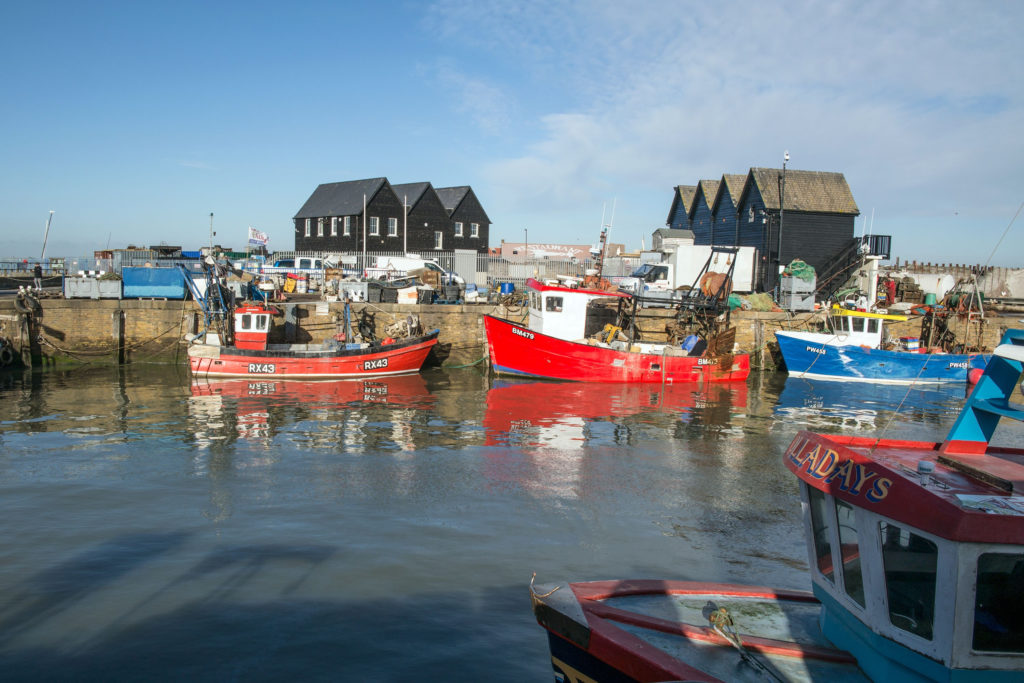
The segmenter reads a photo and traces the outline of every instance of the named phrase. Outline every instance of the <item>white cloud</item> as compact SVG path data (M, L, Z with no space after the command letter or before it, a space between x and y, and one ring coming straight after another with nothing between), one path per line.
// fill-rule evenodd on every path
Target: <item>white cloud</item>
M665 190L665 204L648 209L649 220L664 220L672 186L756 166L779 166L783 149L792 151L791 168L846 172L863 211L877 205L889 216L930 211L961 190L970 193L957 203L976 201L995 215L1017 205L1021 185L1020 89L1024 60L1013 31L1024 16L1024 5L982 6L942 2L901 5L884 2L691 5L687 3L523 3L499 8L450 0L438 6L452 35L463 33L516 61L530 80L517 91L527 118L540 122L540 135L518 155L488 163L485 173L507 207L526 206L553 214L594 197L651 187ZM551 101L525 102L530 91L566 93Z
M499 134L507 127L512 106L511 101L500 88L483 78L471 76L457 69L450 60L442 60L434 68L434 76L444 90L452 94L452 105L454 110L469 117L480 130L492 135Z

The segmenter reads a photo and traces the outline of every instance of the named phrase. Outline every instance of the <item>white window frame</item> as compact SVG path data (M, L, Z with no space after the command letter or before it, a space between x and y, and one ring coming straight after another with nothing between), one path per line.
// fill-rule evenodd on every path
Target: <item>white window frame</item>
M308 238L311 234L312 219L308 217L305 221L305 227L304 236Z
M443 231L435 231L434 236L434 249L439 250L443 249Z
M324 237L324 218L320 217L322 218L318 218L317 229L317 237Z
M343 216L343 236L351 236L351 216Z
M479 238L479 223L471 223L471 227L470 236L472 238Z
M454 233L455 237L463 237L463 222L454 222Z
M398 233L397 226L397 218L391 217L387 218L388 229L387 233L389 237L397 237Z
M374 236L380 236L380 221L379 217L375 216L370 218L369 235Z
M337 217L332 215L331 219L330 236L337 236Z

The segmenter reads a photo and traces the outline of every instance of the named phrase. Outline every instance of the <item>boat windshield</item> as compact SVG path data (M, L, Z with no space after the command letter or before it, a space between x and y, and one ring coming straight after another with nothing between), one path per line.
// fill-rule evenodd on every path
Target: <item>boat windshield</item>
M929 640L933 638L933 628L938 555L938 548L934 542L893 523L881 522L879 528L882 541L882 555L890 622L896 627Z
M977 585L972 648L977 651L1012 652L1019 653L1024 652L1024 553L984 553L978 558Z

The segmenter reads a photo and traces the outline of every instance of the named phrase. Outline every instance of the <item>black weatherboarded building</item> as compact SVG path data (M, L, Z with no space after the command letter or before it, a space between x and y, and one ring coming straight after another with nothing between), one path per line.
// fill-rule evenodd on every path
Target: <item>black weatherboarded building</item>
M343 252L415 252L425 256L432 251L472 249L483 254L487 252L490 221L472 190L469 186L436 189L428 182L411 183L392 186L386 177L320 184L294 217L296 251Z
M844 257L854 239L854 221L860 213L843 173L753 167L745 174L725 174L721 180L701 180L696 187L689 208L690 227L694 234L694 244L756 247L758 258L757 279L762 290L772 290L775 286L780 268L799 258L815 267L819 274L832 267ZM683 186L676 186L668 223L672 227L681 222L677 217Z

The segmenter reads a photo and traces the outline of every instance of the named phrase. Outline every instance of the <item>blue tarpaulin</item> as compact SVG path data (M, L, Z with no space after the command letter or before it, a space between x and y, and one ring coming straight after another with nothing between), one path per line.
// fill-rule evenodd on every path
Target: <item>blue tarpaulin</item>
M138 267L124 267L121 272L123 284L123 290L122 297L127 298L153 298L184 299L186 290L184 280L180 271L176 268Z

